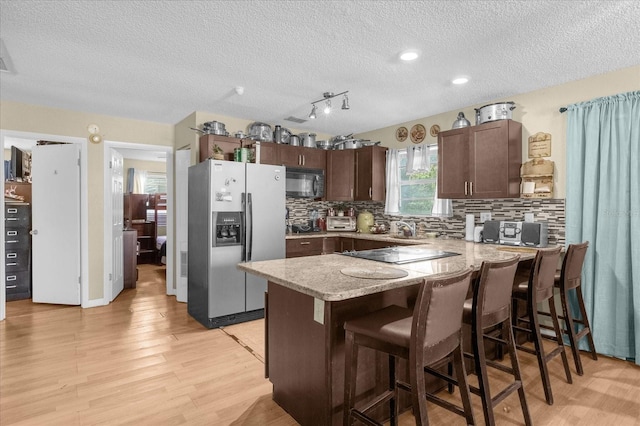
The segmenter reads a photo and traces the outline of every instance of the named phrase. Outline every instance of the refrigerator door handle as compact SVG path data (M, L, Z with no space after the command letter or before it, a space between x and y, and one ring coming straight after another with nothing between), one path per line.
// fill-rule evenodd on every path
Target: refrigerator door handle
M243 219L242 229L241 242L242 246L241 261L244 262L246 261L247 234L246 223L246 213L247 209L246 204L246 194L243 192L241 195L241 203L243 214L244 212Z
M246 260L251 262L252 258L253 226L253 215L252 194L247 192L246 198L247 196L246 223L246 239L247 243L246 248Z

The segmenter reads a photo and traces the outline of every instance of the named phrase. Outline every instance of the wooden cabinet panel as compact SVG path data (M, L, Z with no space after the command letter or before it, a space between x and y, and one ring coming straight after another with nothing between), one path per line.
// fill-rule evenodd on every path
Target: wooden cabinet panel
M300 147L285 145L278 145L278 157L279 163L285 166L319 169L326 170L326 151L320 149L304 147Z
M31 205L26 203L6 202L4 208L5 217L4 232L5 258L4 257L5 271L5 292L7 301L31 298L31 238L30 234L31 224Z
M323 253L323 244L324 246L323 238L296 238L286 240L286 258L300 257L305 256L319 255Z
M259 146L260 152L260 164L280 165L278 158L278 144L266 142L261 142Z
M352 201L354 194L354 180L355 150L331 150L327 152L327 174L326 178L327 184L327 190L325 195L325 199L331 201Z
M377 146L371 146L353 150L335 150L327 152L327 191L326 200L333 201L384 201L386 192L385 170L386 166L386 148Z
M386 148L377 146L371 146L355 150L355 190L354 199L358 201L385 201L386 187L385 175L386 169Z
M137 231L133 230L125 230L123 233L123 282L124 288L136 288L137 274L137 267L136 269L137 261Z
M499 120L481 125L441 132L438 137L438 197L455 199L468 198L480 199L495 198L519 198L522 139L522 125L512 120Z
M199 161L201 162L212 157L214 145L218 145L223 150L224 160L230 161L234 161L234 149L242 147L242 140L240 139L218 135L202 135L199 140Z

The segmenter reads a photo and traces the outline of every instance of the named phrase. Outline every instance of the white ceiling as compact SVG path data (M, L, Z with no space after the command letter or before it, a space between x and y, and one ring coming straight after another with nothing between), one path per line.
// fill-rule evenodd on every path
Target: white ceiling
M508 101L510 96L640 64L640 2L636 1L148 1L34 1L0 0L0 37L4 44L2 56L12 72L0 74L1 99L165 123L175 124L195 110L331 134L359 133L484 102ZM283 120L289 116L307 119L312 103L326 91L339 92L349 90L350 109L299 124ZM420 49L422 56L412 63L399 63L398 53L407 48ZM471 79L465 86L452 86L451 79L464 74ZM245 87L243 96L233 91L236 86Z

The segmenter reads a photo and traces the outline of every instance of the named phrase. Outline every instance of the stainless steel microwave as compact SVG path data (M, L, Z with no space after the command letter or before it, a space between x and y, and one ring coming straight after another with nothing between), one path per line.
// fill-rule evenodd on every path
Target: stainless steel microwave
M324 170L320 169L296 168L286 167L286 196L294 198L322 198L324 195L324 191L325 181Z

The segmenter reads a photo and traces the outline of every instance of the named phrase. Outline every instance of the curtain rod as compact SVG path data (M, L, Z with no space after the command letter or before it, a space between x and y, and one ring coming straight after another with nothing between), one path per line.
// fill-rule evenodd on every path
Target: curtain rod
M567 111L567 108L565 107L561 107L559 110L560 113L563 113Z

